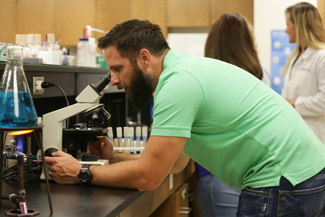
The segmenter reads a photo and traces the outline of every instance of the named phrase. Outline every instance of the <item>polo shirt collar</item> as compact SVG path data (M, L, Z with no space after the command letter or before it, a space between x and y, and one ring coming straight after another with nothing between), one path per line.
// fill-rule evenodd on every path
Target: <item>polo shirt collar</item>
M176 51L170 50L166 53L166 54L163 60L163 70L164 70L170 65L177 59L178 53L174 52Z

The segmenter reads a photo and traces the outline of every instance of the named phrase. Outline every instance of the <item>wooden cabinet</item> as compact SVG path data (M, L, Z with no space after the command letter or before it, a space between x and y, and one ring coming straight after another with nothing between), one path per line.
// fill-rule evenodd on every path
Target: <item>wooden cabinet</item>
M158 24L161 28L166 39L167 37L167 28L165 16L166 12L166 5L165 0L154 0L156 1L148 0L125 0L121 1L109 0L96 0L96 4L95 23L94 27L102 30L107 31L111 30L115 25L131 19L147 19L154 23ZM96 39L97 42L98 38L104 36L104 34L94 32L93 35ZM98 48L96 53L102 53Z
M325 0L317 0L317 7L320 14L322 18L323 22L325 22Z
M122 1L110 0L28 0L0 0L1 5L0 10L0 20L1 26L4 30L0 36L0 42L9 42L14 43L15 39L15 34L22 33L41 33L44 41L44 35L48 33L54 33L56 38L58 38L61 46L76 46L79 40L83 35L83 28L87 25L107 31L117 24L130 19L147 19L154 23L158 24L162 29L164 36L167 37L168 27L210 27L216 19L226 12L239 12L253 22L253 0L154 0L124 0ZM102 33L92 32L95 39L104 35ZM322 3L324 0L317 0Z
M167 0L167 26L170 27L209 27L211 23L210 20L210 5L209 0Z
M0 42L7 43L15 43L16 23L16 6L15 1L11 0L0 0L0 5L1 3L0 10L0 21L1 31L0 38Z
M41 34L43 42L45 38L45 34L50 33L55 33L55 0L21 0L16 2L17 14L17 29L15 34L21 34L19 33L27 34L34 33ZM11 36L15 38L15 35Z
M105 0L45 0L0 0L2 7L0 7L0 19L1 27L6 30L0 34L0 42L15 43L15 34L24 33L38 33L42 35L42 42L46 33L54 33L56 38L58 38L61 46L76 46L78 42L79 38L83 37L83 28L87 25L107 31L117 24L127 20L135 18L140 19L147 19L161 27L165 37L167 37L166 12L166 0L125 0L121 1ZM103 33L92 32L95 38L103 36Z
M180 172L180 173L167 176L157 189L153 191L148 191L146 192L118 215L118 217L142 217L146 216L153 217L185 217L189 216L190 210L188 207L188 194L189 184L187 184L187 180L193 175L195 175L195 167L194 163L191 159L190 161L183 171Z
M253 0L195 0L167 0L167 27L209 27L223 14L229 12L236 12L241 14L248 18L253 23Z
M132 0L131 3L131 9L132 7L131 14L131 18L134 19L138 19L142 20L146 19L154 23L159 25L166 39L167 35L166 12L166 1L164 0L153 0L155 1L149 0Z
M56 2L56 38L60 39L61 46L75 46L79 43L79 38L83 38L83 29L86 25L90 25L91 27L95 27L95 0L55 0Z
M149 217L167 217L165 216L172 217L187 217L191 216L194 217L198 217L199 215L193 212L193 211L189 206L189 183L181 183L183 184L161 204Z
M101 29L105 31L109 31L111 29L117 24L127 20L131 18L131 0L115 1L117 0L97 0L96 3L95 24L95 28ZM100 33L98 34L94 33L94 35L101 35Z
M165 37L167 36L166 13L166 4L165 0L154 0L156 1L148 0L125 0L121 1L105 0L96 0L95 27L103 30L108 31L112 28L117 24L130 19L138 19L142 20L146 19L152 22L157 24L161 27ZM98 36L103 35L100 33L98 34L93 34Z
M213 24L222 14L230 12L235 12L239 13L244 16L252 23L253 23L253 8L254 10L253 4L254 6L253 0L226 0L228 1L220 0L210 0L211 2L211 24Z
M95 6L96 0L45 0L47 1L41 0L1 0L3 7L0 7L0 20L2 27L7 30L1 33L0 40L2 42L8 42L15 43L15 34L23 33L25 34L34 33L38 33L42 35L42 42L44 39L46 33L54 33L56 38L58 38L61 46L76 46L78 42L79 38L83 37L83 28L87 25L94 27L95 23ZM12 19L8 19L8 17L12 17Z
M177 217L188 217L190 216L191 208L190 209L189 204L188 197L189 187L188 183L184 183L175 193L175 212L174 216Z

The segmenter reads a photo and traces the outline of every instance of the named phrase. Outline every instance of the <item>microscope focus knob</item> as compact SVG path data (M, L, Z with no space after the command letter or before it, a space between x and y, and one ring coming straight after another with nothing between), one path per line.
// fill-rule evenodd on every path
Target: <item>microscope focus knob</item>
M56 152L59 150L56 148L49 148L45 150L44 154L45 156L52 157L52 153Z

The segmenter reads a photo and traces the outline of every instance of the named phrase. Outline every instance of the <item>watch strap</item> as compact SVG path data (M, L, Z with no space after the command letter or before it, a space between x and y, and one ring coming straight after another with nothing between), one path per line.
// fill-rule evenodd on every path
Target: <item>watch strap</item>
M92 178L92 175L89 169L90 165L91 164L83 164L80 170L78 177L82 185L89 185ZM86 176L86 178L83 177Z

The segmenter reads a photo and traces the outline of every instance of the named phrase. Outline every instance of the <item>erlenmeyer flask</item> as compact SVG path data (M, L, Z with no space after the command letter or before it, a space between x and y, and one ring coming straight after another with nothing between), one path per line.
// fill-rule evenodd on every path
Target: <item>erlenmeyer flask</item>
M0 84L0 127L6 128L36 126L37 124L37 115L28 85L28 84L23 67L23 47L13 45L8 47L8 54L6 66Z

